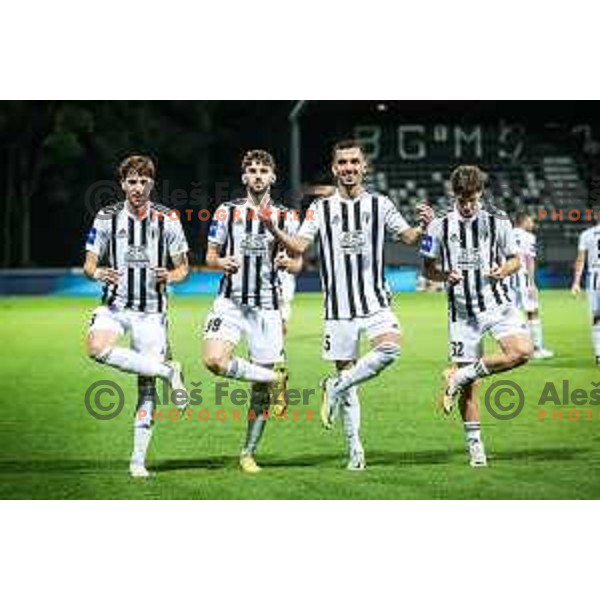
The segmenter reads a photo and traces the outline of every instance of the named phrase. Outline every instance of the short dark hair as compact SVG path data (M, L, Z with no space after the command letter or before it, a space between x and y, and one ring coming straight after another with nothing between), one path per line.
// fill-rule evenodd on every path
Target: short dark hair
M358 148L364 156L366 154L365 150L361 142L354 138L350 138L339 141L333 146L331 158L332 158L332 162L335 161L336 154L338 150L342 150L354 148Z
M275 172L276 166L275 161L272 155L268 152L264 150L258 149L254 149L246 152L242 159L241 168L243 173L248 165L249 166L252 162L257 162L265 165L271 167Z
M461 165L452 171L450 179L452 190L455 195L460 197L465 196L469 196L475 193L482 191L488 178L486 173L477 166L473 165Z
M150 157L143 155L131 155L122 161L118 169L118 173L120 180L125 180L128 174L133 171L137 173L138 175L155 179L156 169L153 161Z
M516 213L515 217L515 221L516 225L519 225L523 223L527 218L531 218L532 216L531 214L525 211L520 211Z

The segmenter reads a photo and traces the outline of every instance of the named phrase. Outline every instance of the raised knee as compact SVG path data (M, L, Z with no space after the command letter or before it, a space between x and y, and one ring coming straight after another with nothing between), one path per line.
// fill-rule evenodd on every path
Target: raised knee
M523 345L511 351L509 355L509 359L513 366L520 366L527 363L531 357L533 352L533 349L531 345Z
M224 356L216 355L205 355L203 361L205 367L212 373L216 375L223 375L226 371L227 367L227 363Z
M111 347L109 344L104 343L93 340L89 340L87 346L87 353L89 358L98 362L103 362L107 355L110 351Z

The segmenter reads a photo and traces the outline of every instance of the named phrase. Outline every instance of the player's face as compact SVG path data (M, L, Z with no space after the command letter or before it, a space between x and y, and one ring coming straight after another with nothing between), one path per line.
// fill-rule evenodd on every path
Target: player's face
M130 171L121 184L127 200L133 208L141 208L149 199L151 191L154 185L154 180L147 176L139 175L134 171Z
M352 187L361 184L366 173L367 164L364 156L360 148L349 148L336 151L334 160L332 166L332 172L339 185L347 187Z
M272 167L256 161L253 161L250 165L246 166L243 175L243 181L249 191L255 194L260 194L265 192L275 180L275 174Z
M524 220L523 224L523 228L527 231L530 232L534 231L535 227L535 223L532 217L528 217Z
M460 215L466 218L473 217L478 211L480 207L480 203L482 192L477 192L467 196L456 196L456 206L458 211Z

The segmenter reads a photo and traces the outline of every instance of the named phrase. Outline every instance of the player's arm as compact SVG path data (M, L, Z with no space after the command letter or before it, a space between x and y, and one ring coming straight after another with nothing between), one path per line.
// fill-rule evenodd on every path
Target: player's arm
M83 271L88 278L110 284L118 284L119 280L119 272L113 268L105 267L98 267L98 257L94 252L87 250L85 260L83 267Z
M443 272L437 260L432 258L424 258L424 274L425 278L432 281L446 282L449 273Z
M389 231L393 232L394 239L398 240L407 245L416 245L420 243L421 239L434 217L433 208L426 203L419 203L416 208L419 225L415 227L410 227L404 218L392 203L391 201L387 200L386 221L386 226Z
M291 255L287 252L283 251L278 253L275 259L275 266L278 268L283 269L292 274L296 275L300 273L303 267L303 256L299 254L300 255Z
M584 268L586 260L586 251L579 249L577 255L574 265L574 275L573 282L571 288L571 292L576 295L581 291L581 281Z
M206 256L206 266L213 269L220 270L228 274L236 273L239 268L239 261L233 256L229 256L221 257L221 245L209 241Z
M311 243L311 240L301 235L291 235L278 227L272 219L268 218L264 220L266 229L270 231L279 244L283 245L290 254L295 256L302 255L309 247Z
M177 283L183 281L189 275L189 263L187 253L181 253L171 257L174 267L171 269L160 267L156 267L154 271L157 283Z
M107 251L109 235L107 228L107 220L104 215L99 214L96 217L93 224L88 233L85 246L86 252L83 270L86 276L94 280L109 284L118 284L119 280L119 272L113 268L107 267L98 267L98 261Z
M178 220L168 222L166 234L167 250L173 264L173 268L169 269L165 267L156 267L153 269L157 283L175 283L183 281L189 273L189 265L187 253L189 252L189 247L187 241L181 222Z
M502 265L492 265L488 274L493 279L500 280L510 276L517 272L521 267L521 261L518 255L518 249L514 234L514 230L507 217L499 222L498 241L500 252L506 259Z
M264 198L259 207L259 214L266 228L274 237L277 243L283 246L288 253L292 256L302 255L309 247L313 240L318 228L316 217L315 203L314 202L308 210L305 219L297 233L291 233L279 227L277 222L276 213L266 202L267 198Z
M506 261L501 265L496 265L490 269L489 276L494 279L500 280L510 276L517 272L521 267L521 262L518 256L516 255L508 256Z

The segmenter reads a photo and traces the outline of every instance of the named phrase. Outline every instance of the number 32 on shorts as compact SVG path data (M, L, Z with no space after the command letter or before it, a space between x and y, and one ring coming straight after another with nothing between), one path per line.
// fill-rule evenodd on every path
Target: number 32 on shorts
M450 342L450 354L451 358L459 358L464 356L464 344L461 340L456 342Z

